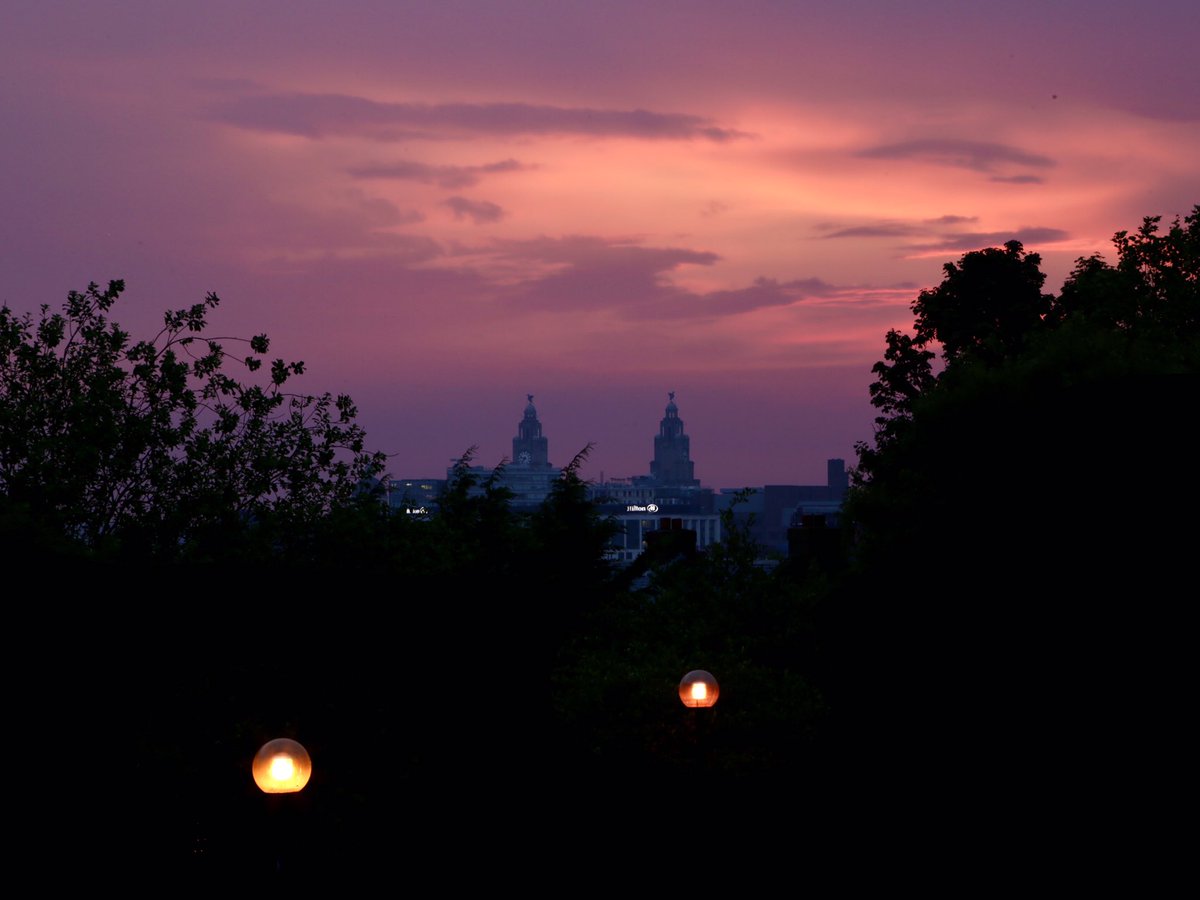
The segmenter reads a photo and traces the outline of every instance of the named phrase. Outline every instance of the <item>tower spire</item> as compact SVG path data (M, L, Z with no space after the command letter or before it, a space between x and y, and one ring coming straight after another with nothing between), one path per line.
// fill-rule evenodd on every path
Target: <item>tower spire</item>
M522 419L519 423L517 435L513 439L513 454L512 459L516 465L544 468L549 467L548 452L548 439L542 436L542 427L537 415L532 393L527 393L527 402Z
M670 391L664 417L660 421L660 430L654 441L654 460L650 463L651 475L660 485L681 486L699 486L699 480L694 477L694 464L690 459L690 439L684 431L684 424L679 417L674 391Z

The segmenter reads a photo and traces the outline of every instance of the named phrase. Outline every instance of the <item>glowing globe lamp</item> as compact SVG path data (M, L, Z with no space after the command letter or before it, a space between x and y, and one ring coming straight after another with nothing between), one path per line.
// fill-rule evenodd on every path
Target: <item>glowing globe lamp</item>
M704 670L694 670L689 672L684 676L679 685L679 696L685 706L693 708L705 708L713 706L717 701L719 694L719 685L712 674Z
M252 772L255 783L264 793L291 793L300 791L308 783L312 769L311 759L305 748L299 742L286 738L268 741L259 750L253 759Z

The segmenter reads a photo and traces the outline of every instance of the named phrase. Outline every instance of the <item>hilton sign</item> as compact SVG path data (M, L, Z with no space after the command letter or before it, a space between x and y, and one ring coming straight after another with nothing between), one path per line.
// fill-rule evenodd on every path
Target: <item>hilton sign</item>
M633 513L637 512L656 513L659 511L659 505L652 503L645 505L639 505L635 504L627 505L626 512Z

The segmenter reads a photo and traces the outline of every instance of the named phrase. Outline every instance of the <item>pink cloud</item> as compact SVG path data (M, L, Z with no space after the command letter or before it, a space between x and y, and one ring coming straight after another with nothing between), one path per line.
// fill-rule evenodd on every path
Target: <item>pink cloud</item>
M1005 232L968 232L948 236L936 242L911 246L910 249L924 251L944 251L949 252L968 251L990 247L998 247L1011 240L1019 241L1029 249L1035 249L1040 245L1063 242L1070 238L1070 234L1064 230L1046 227L1024 227Z
M435 165L409 160L386 163L366 164L349 168L347 172L353 177L359 179L390 179L415 181L426 184L435 184L443 188L452 189L475 186L483 175L534 170L534 166L526 165L512 159L494 163L470 166Z
M712 252L670 247L646 247L633 242L578 235L560 239L543 238L534 240L496 242L495 251L500 258L552 265L551 274L523 281L505 293L508 303L518 308L569 311L605 309L637 310L642 314L651 314L668 300L683 296L685 292L669 283L664 276L684 265L712 265L720 258Z
M475 201L459 196L454 196L444 200L444 205L451 209L456 219L468 218L475 224L486 224L500 221L505 215L504 210L496 204L486 201Z
M985 172L990 172L1003 165L1015 165L1024 167L1047 168L1055 164L1050 157L1002 144L959 139L937 139L929 138L876 146L858 151L857 156L867 159L906 160Z
M724 142L748 136L736 130L718 126L710 119L689 114L655 112L643 109L622 110L541 105L519 102L465 103L389 103L343 94L284 93L244 97L216 104L211 112L216 119L241 128L318 138L334 135L351 135L383 141L454 138L481 135L580 135L594 137L621 137L651 140L702 140Z

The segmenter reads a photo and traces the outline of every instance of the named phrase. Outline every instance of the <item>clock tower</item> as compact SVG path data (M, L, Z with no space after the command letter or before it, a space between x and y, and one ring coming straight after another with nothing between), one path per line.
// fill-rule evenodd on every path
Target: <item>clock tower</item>
M650 464L651 477L661 486L697 486L701 483L694 476L694 464L690 459L690 438L684 433L684 423L679 419L678 410L674 400L675 392L669 392L669 400L664 416L660 421L660 432L654 439L654 459Z
M540 468L550 468L548 457L548 439L542 436L542 429L533 400L533 394L527 394L527 403L522 421L518 424L518 434L513 439L513 463L519 467Z

